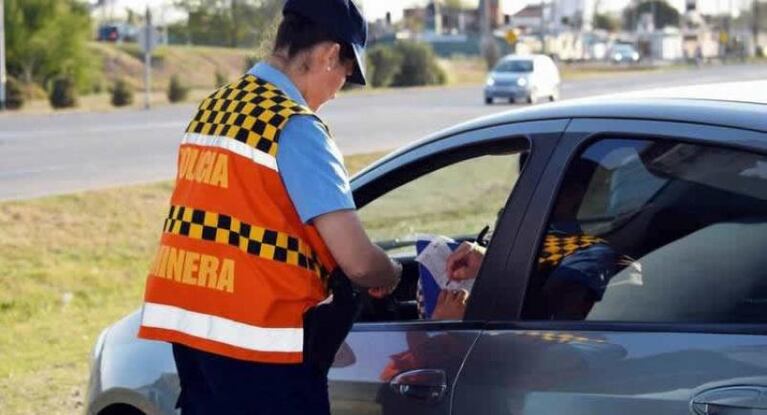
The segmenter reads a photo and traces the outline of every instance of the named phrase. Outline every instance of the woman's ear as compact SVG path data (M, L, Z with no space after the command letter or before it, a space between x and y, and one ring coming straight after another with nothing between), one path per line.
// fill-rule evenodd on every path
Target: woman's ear
M324 71L331 71L337 66L340 61L340 54L341 48L339 44L334 42L326 42L321 46L320 62L322 62Z

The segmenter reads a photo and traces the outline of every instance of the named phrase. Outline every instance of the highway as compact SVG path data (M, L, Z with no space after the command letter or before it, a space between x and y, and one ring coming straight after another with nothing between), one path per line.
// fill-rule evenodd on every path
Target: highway
M169 179L174 176L177 145L196 106L188 104L157 107L149 111L125 110L99 113L69 112L39 115L23 114L0 114L0 200L24 199L41 196ZM515 108L509 105L484 106L482 98L481 85L438 88L423 88L349 93L343 94L320 111L320 115L331 128L342 151L347 154L393 149L443 128L477 117ZM748 80L762 80L767 78L767 65L744 64L620 75L602 79L588 79L564 82L562 86L562 100L643 90Z

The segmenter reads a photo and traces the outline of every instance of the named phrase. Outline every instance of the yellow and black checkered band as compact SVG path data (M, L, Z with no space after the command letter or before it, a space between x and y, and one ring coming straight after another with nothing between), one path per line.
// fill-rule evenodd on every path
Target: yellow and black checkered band
M167 233L184 236L192 239L208 241L227 245L237 248L246 253L262 258L292 265L307 269L315 273L324 281L330 276L327 271L321 264L312 248L300 239L289 234L251 225L228 215L220 214L182 206L172 206L163 229Z
M578 251L594 245L606 243L607 242L595 236L587 235L567 235L548 233L546 237L538 259L539 267L543 268L550 267L556 267L567 257Z
M200 105L197 113L185 132L229 137L270 155L276 157L280 134L289 118L294 115L315 115L311 110L293 101L274 85L248 74L239 80L221 88L203 101Z

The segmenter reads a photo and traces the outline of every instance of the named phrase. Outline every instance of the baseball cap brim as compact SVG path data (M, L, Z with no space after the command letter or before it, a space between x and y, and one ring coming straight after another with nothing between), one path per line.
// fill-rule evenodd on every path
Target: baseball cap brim
M365 50L364 46L352 43L351 45L353 49L355 56L355 68L351 76L347 77L347 82L348 82L364 86L366 85L365 66Z

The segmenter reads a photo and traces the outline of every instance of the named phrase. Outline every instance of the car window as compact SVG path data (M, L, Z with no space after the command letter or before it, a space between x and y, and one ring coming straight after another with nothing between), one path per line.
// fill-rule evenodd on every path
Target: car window
M481 156L455 163L420 177L393 190L368 204L358 212L370 238L379 243L394 240L412 240L420 234L433 234L454 237L476 236L486 226L494 224L498 213L503 207L517 180L519 172L519 154L514 154Z
M724 148L669 141L606 139L591 144L568 167L549 220L526 297L523 319L657 322L738 323L767 322L767 256L760 252L767 243L767 157L759 154Z
M510 60L500 62L494 69L495 72L504 72L521 73L532 72L534 68L533 61L529 60Z

